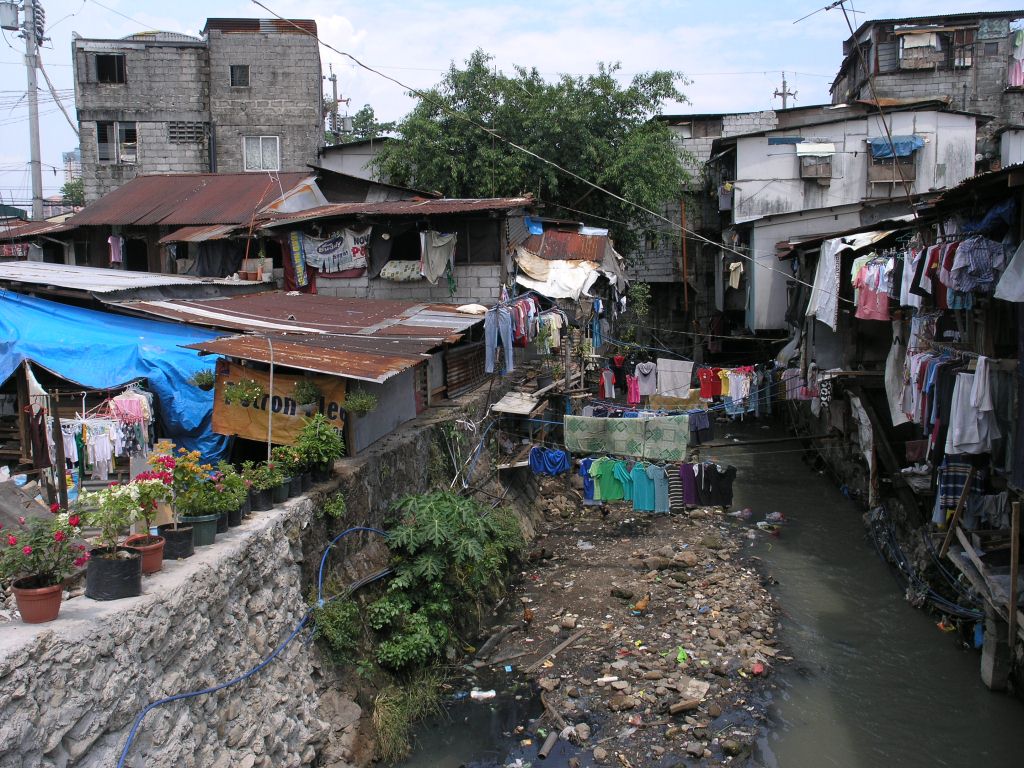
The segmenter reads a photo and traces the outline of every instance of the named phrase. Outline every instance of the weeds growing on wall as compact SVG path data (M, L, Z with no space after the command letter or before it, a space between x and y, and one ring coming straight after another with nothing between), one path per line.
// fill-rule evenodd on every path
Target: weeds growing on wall
M508 510L492 510L489 506L447 491L404 497L393 510L387 526L394 574L377 594L361 593L334 600L315 610L316 630L336 662L364 667L367 659L392 676L397 688L385 687L378 698L380 755L389 761L408 750L408 726L424 713L425 689L438 662L454 658L460 645L459 638L474 620L469 607L475 605L478 622L486 603L494 602L504 593L509 574L525 543L518 521ZM413 717L400 728L392 722L404 715ZM387 734L380 728L387 722Z
M373 721L377 735L377 752L379 757L389 763L396 762L408 753L412 725L417 721L441 711L440 696L442 678L434 672L426 671L417 674L400 686L390 685L381 690L374 700Z

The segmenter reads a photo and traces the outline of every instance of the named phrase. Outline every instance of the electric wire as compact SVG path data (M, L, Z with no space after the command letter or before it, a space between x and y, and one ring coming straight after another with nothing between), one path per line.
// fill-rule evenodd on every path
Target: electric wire
M354 62L357 66L393 83L424 101L513 148L601 193L664 222L677 231L687 233L693 238L734 254L767 271L775 272L806 287L814 288L814 284L803 281L791 274L765 263L726 244L716 242L669 219L665 216L610 190L511 140L443 102L433 98L422 90L409 85L363 62L350 53L341 50L324 41L316 34L277 13L259 0L249 0L282 22L290 24L300 33L311 37L324 47ZM819 287L819 291L835 295L837 300L853 305L854 301Z

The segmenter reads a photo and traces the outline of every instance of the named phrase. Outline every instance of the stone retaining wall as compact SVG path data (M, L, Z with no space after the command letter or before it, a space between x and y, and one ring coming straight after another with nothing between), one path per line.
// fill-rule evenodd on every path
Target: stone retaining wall
M433 409L357 457L338 463L336 477L300 498L251 517L188 560L166 563L162 572L144 579L142 597L103 603L80 597L64 601L58 621L34 626L0 617L0 768L115 766L135 716L148 704L163 697L224 683L256 665L284 640L303 617L323 548L332 535L350 525L382 526L389 506L404 494L429 490L443 424L482 414L482 391L460 408ZM147 715L126 765L150 768L294 767L319 763L341 768L353 762L362 711L336 684L338 676L304 634L263 670L232 688L157 708ZM386 564L387 550L377 538L347 538L331 558L333 574L345 584ZM323 521L315 511L339 486L346 494L349 509L343 521ZM486 479L489 465L485 451L479 478ZM524 529L531 531L530 517L524 515Z

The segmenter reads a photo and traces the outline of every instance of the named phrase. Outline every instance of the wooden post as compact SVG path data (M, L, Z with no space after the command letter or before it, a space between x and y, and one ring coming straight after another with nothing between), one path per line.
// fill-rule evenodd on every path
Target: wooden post
M950 521L948 530L939 553L940 559L945 557L959 522L975 473L975 468L971 467L968 476L960 496L952 518Z
M17 395L17 403L20 461L26 464L31 462L30 440L28 428L30 416L28 411L31 401L29 394L27 378L30 365L26 359L16 375Z
M59 411L59 403L60 397L59 392L54 391L50 393L52 425L52 435L55 452L55 473L57 478L58 502L62 510L68 510L68 491L66 479L66 465Z
M684 299L684 311L688 312L689 307L688 298L688 255L687 251L686 234L687 220L685 208L685 198L680 203L681 227L681 244L682 266L683 297Z
M1011 534L1011 548L1009 602L1008 608L1009 642L1012 657L1016 642L1017 628L1017 617L1018 585L1020 558L1020 502L1013 502L1012 507Z

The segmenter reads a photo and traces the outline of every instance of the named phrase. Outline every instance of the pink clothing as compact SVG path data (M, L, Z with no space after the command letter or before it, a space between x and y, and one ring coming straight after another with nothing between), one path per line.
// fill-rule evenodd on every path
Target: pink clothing
M854 280L853 286L858 289L855 317L862 320L871 320L890 321L888 289L879 278L880 267L862 267Z
M632 375L626 375L627 395L626 401L628 405L636 405L640 404L641 400L639 388L639 381L637 377Z

